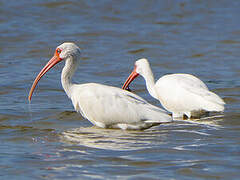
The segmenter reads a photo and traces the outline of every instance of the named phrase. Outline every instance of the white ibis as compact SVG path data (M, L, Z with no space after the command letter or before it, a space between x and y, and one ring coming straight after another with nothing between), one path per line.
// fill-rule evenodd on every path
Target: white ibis
M140 97L130 92L114 87L95 83L77 84L73 84L71 81L73 75L78 66L80 55L80 48L73 43L66 42L57 47L54 55L51 59L40 72L36 78L29 93L28 98L30 102L34 90L38 82L44 74L52 68L56 64L62 61L65 61L65 65L62 71L61 80L62 85L67 95L71 100L76 111L81 113L83 117L87 119L96 126L104 128L136 129L145 129L158 124L171 122L172 118L162 109L152 105Z
M224 111L224 102L219 96L212 92L208 90L207 86L199 79L193 75L187 74L174 74L166 75L162 77L155 83L154 77L149 63L147 59L140 59L135 62L134 69L124 84L122 88L124 89L128 88L129 84L140 74L145 80L147 89L151 96L159 100L163 107L167 110L172 113L173 118L176 119L183 118L185 114L189 118L198 116L202 114L202 112L208 112L213 111L217 112Z

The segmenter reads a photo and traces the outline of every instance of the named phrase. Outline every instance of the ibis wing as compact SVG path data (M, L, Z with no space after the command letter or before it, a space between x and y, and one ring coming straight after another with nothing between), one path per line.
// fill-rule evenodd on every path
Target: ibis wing
M99 123L109 125L120 123L132 124L137 123L142 122L140 121L161 123L166 122L171 122L172 120L170 116L163 110L157 107L150 104L146 101L140 97L130 92L117 88L93 83L88 84L77 85L71 98L74 106L76 110L82 113L82 115L95 124Z

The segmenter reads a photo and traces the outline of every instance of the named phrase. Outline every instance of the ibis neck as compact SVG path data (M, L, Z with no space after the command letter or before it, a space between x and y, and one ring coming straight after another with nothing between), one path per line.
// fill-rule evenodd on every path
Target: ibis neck
M147 89L150 95L155 98L158 99L158 96L155 90L155 83L154 76L150 67L149 67L147 71L146 70L144 74L141 75L144 77L146 84Z
M78 64L77 60L73 59L75 58L71 56L67 59L66 60L65 65L62 71L61 78L61 82L64 90L68 96L70 99L71 97L71 88L73 84L72 81L72 77L74 74L77 68Z

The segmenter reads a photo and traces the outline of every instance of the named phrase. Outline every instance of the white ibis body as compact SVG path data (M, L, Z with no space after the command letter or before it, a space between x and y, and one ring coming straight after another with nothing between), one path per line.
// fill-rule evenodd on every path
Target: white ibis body
M36 78L29 93L29 100L30 102L34 90L38 82L45 73L49 70L56 64L61 61L65 61L65 65L62 71L61 77L61 81L63 88L68 96L72 101L74 107L76 111L81 113L83 117L87 119L96 126L104 128L138 129L145 129L150 127L156 125L163 123L171 122L172 118L162 109L152 105L140 97L130 92L125 91L120 88L113 87L95 83L79 84L73 84L71 81L73 75L78 65L79 60L80 56L80 49L73 43L64 43L57 47L54 55L51 59L40 72Z
M147 89L151 96L159 100L163 107L167 110L172 113L173 118L181 118L185 115L189 118L193 116L197 116L203 112L217 111L216 112L224 111L224 102L219 96L212 92L208 90L208 88L201 80L194 76L189 74L174 74L166 75L162 77L155 83L154 77L149 63L147 59L140 59L135 62L134 69L124 84L122 88L124 89L128 88L129 84L139 75L143 76L145 80Z

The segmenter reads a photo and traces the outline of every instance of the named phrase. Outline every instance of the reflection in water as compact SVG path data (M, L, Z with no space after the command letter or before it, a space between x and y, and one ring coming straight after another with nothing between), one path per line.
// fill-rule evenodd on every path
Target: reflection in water
M155 133L151 131L126 131L115 129L104 129L93 126L94 127L82 128L78 128L71 130L63 132L61 138L63 142L68 143L72 143L77 144L83 146L94 148L112 150L134 150L148 148L152 148L153 144L158 145L163 143L166 138L164 133ZM155 143L157 142L152 143L156 139L158 139L157 144Z
M135 150L149 148L153 148L153 146L158 146L169 142L166 142L167 136L173 132L193 134L198 135L209 136L210 134L201 131L200 125L201 126L208 129L213 129L217 130L221 128L220 121L221 123L223 119L223 115L214 115L216 116L207 117L199 119L187 120L176 120L172 123L166 125L162 125L143 131L127 131L115 129L105 129L99 128L95 126L91 127L83 127L70 130L66 131L61 134L61 140L65 143L76 144L80 146L84 146L92 148L112 150Z

